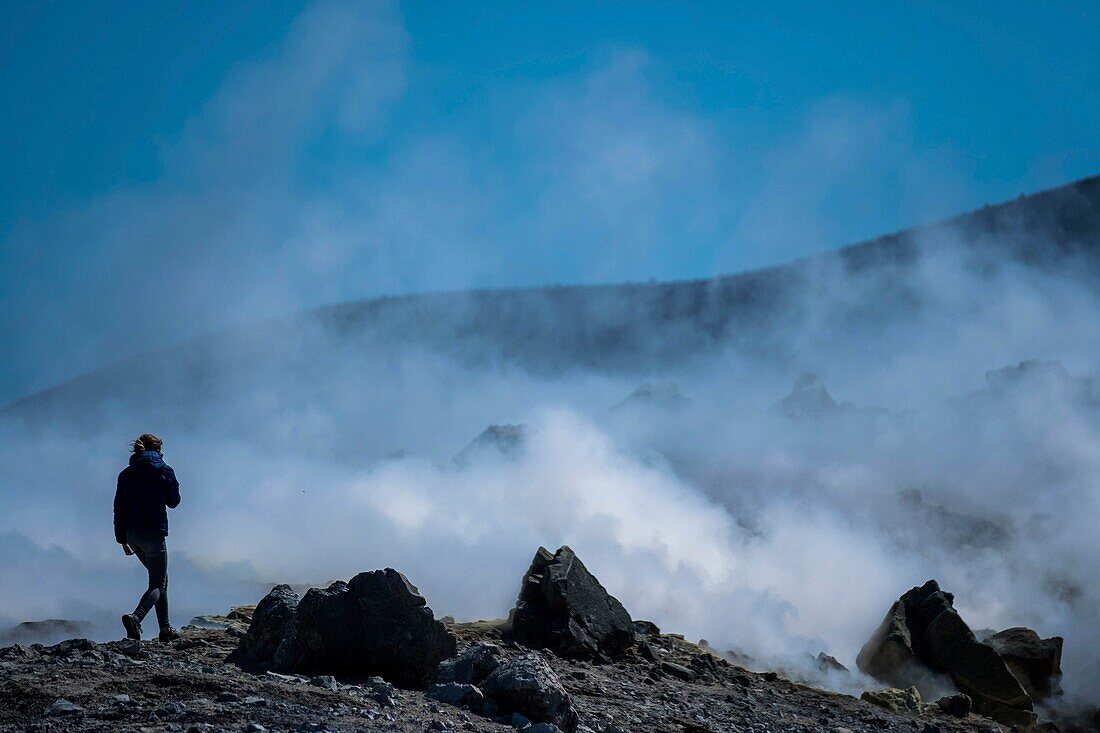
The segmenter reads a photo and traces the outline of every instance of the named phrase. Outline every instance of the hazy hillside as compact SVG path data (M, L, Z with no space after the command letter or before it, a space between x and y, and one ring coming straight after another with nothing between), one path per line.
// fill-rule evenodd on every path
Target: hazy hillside
M358 343L383 351L421 345L471 364L512 363L538 375L588 368L624 373L667 370L724 347L782 364L792 355L791 330L805 326L814 315L817 294L832 282L858 280L859 296L831 306L828 319L833 328L875 330L913 315L923 307L922 284L914 279L922 259L944 254L966 276L990 277L1008 265L1070 273L1089 282L1100 270L1100 180L1099 176L982 209L939 223L910 229L783 266L705 280L594 286L563 286L414 295L358 301L203 337L163 352L137 357L21 401L9 408L20 414L69 413L75 402L86 408L103 399L144 399L164 389L201 386L222 369L245 370L251 365L277 363L303 344L304 334L322 331L336 343Z

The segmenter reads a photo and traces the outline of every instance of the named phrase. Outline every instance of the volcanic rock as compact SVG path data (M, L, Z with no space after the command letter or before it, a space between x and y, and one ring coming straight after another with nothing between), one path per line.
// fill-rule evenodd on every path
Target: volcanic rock
M527 425L502 424L500 425L490 425L452 458L454 464L460 466L466 466L476 457L488 455L493 455L514 458L521 454L525 447L529 432Z
M523 580L519 596L510 618L514 635L519 640L547 647L565 658L593 658L602 654L612 657L618 656L633 644L635 635L634 626L629 614L619 601L608 593L569 547L563 546L554 555L540 546Z
M528 654L503 663L483 682L482 691L493 699L503 713L519 713L534 723L551 723L567 733L572 733L577 727L577 713L573 706L569 695L550 666L538 654Z
M954 609L952 593L943 592L933 579L920 588L913 588L894 603L879 627L857 657L857 665L861 671L897 687L912 685L919 688L928 684L927 670L947 675L960 691L970 696L976 712L1020 730L1030 730L1036 722L1031 699L996 650L979 641Z
M435 684L428 688L426 697L443 703L476 711L480 709L485 700L484 694L479 688L471 684L448 682L450 683Z
M255 608L246 635L241 639L240 650L251 658L269 663L277 669L286 669L293 665L296 613L301 598L288 585L282 584L274 587L260 602Z
M48 717L56 717L72 715L79 715L83 713L83 708L63 698L59 698L48 708L45 714Z
M257 605L250 627L237 650L247 658L257 660L279 671L320 675L379 676L402 687L424 689L431 682L440 661L454 655L456 647L454 636L434 616L424 599L402 574L392 569L359 573L348 583L338 581L323 589L311 588L300 601L288 585L278 586Z
M942 697L936 701L936 705L944 714L959 718L966 718L969 714L972 708L972 699L967 695L961 693Z
M638 387L627 398L609 408L613 411L621 410L626 408L649 407L670 411L681 410L691 405L691 400L682 394L679 384L673 381L646 383Z
M401 687L424 689L429 685L440 662L456 653L455 637L437 620L419 592L402 574L392 569L359 573L349 583L337 582L324 589L310 589L298 604L296 645L300 651L296 671L360 676L377 675Z
M92 624L85 621L75 621L64 619L47 619L38 621L24 621L9 629L0 633L0 645L35 643L51 643L86 633L92 629Z
M1061 693L1060 685L1061 673L1060 665L1063 641L1062 637L1041 638L1033 630L1021 627L1015 627L994 634L985 639L985 643L998 652L1010 670L1031 698L1037 702Z
M887 688L876 691L864 691L860 699L891 711L914 714L920 714L926 707L917 688L912 686L905 689L895 688Z
M437 684L457 683L475 685L479 684L500 665L502 651L498 645L490 643L480 643L469 647L461 653L440 663L437 669L435 680Z
M791 393L776 403L772 409L787 417L798 418L830 416L836 414L840 408L817 375L810 373L806 373L799 376L794 383Z

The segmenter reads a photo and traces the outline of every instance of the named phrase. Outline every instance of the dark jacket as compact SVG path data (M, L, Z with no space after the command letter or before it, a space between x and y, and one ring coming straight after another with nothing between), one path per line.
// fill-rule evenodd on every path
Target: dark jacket
M131 455L128 466L119 474L114 504L114 529L116 542L126 543L126 531L149 532L159 532L163 537L168 535L167 508L175 508L180 502L180 488L173 469L164 462L161 453L156 451L146 451Z

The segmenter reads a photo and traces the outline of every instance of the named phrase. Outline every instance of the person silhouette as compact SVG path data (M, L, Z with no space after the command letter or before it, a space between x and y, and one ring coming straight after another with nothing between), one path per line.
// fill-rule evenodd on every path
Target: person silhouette
M171 641L179 638L179 633L170 624L168 601L168 561L166 543L168 532L167 508L176 508L181 500L179 484L173 469L164 462L162 452L163 440L147 432L134 440L128 466L119 474L114 502L114 525L115 541L122 545L125 555L136 555L148 573L148 587L141 597L134 611L121 617L127 638L140 640L142 635L141 621L155 607L161 641Z

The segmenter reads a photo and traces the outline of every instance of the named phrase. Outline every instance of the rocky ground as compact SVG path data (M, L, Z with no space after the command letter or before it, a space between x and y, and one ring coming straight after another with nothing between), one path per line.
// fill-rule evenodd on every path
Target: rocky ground
M514 728L429 698L424 692L397 690L380 681L247 673L229 660L246 628L243 621L227 621L221 629L185 628L181 640L172 643L144 642L140 648L129 642L94 643L79 639L48 647L11 646L0 651L0 731L349 731L362 730L425 731L442 730L507 731ZM611 664L567 660L546 651L538 652L556 673L578 712L580 728L605 733L675 733L792 731L875 732L1002 731L1007 729L980 717L956 719L938 713L898 714L856 699L795 684L772 673L758 674L739 668L674 635L655 635ZM531 652L509 639L499 623L450 624L460 651L479 642L496 642L506 660Z

